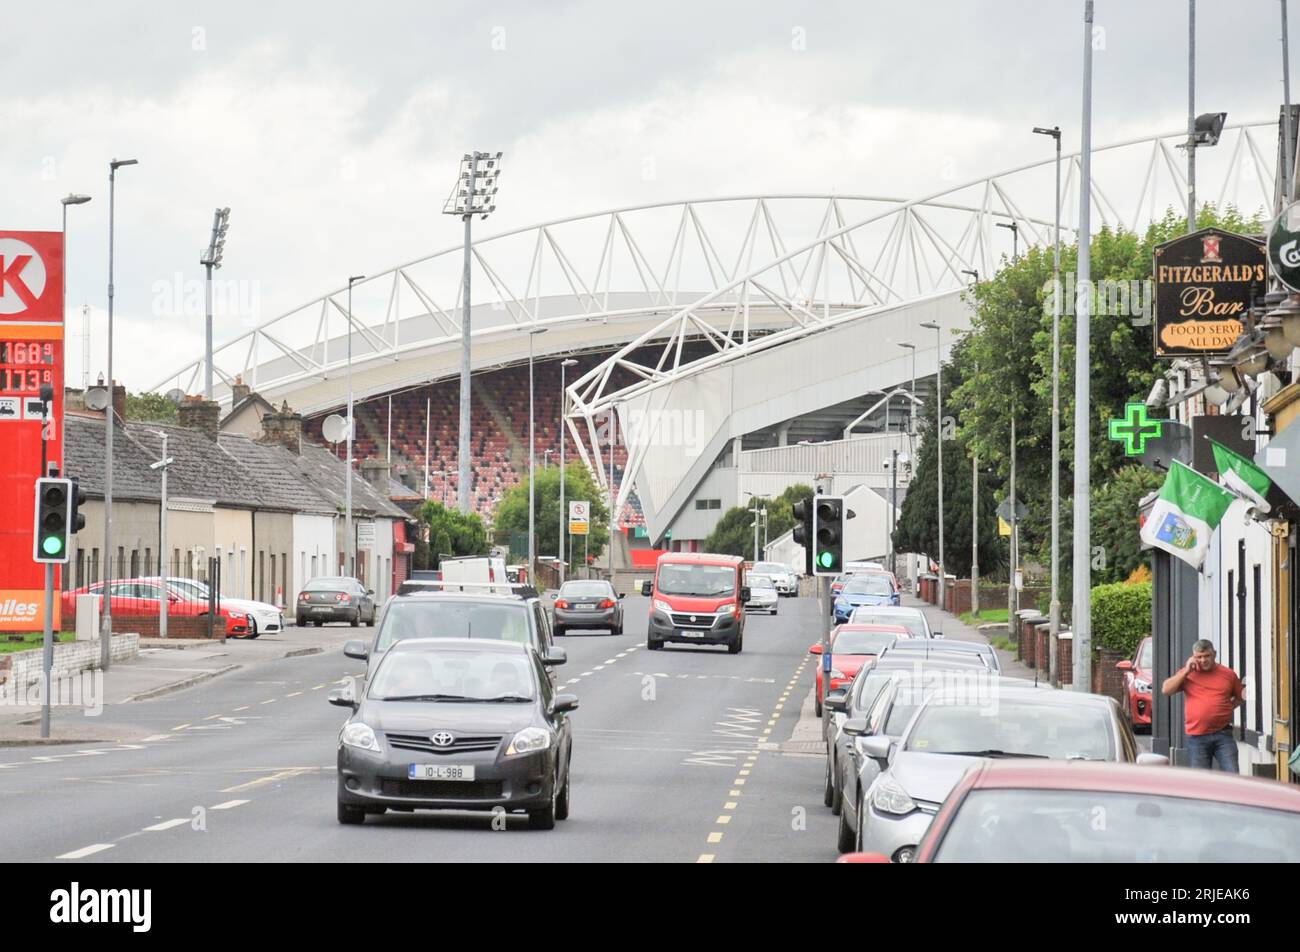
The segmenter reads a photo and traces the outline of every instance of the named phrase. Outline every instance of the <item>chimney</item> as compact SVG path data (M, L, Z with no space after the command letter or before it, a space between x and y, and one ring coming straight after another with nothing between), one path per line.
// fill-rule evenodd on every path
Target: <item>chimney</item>
M268 412L261 418L263 432L259 442L280 444L296 455L301 452L303 417L289 408L286 401L282 403L280 410Z
M373 458L369 458L361 462L360 466L362 478L380 491L380 495L387 498L388 494L390 471L390 465L386 460Z
M127 400L126 389L124 385L114 382L112 389L113 395L113 408L117 422L125 422L127 418Z
M232 407L237 405L251 394L251 387L243 383L242 376L237 376L234 383L231 388L232 398Z
M178 407L178 418L180 426L201 430L211 441L216 441L219 435L220 407L216 401L205 401L199 397L195 396L186 398Z

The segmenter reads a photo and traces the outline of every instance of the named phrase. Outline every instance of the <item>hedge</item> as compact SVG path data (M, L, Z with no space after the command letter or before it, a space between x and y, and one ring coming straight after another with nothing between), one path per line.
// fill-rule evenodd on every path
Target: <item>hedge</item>
M1131 654L1142 639L1152 633L1152 583L1146 582L1137 584L1119 583L1101 585L1092 589L1092 613L1093 647L1098 650L1110 650L1126 655Z

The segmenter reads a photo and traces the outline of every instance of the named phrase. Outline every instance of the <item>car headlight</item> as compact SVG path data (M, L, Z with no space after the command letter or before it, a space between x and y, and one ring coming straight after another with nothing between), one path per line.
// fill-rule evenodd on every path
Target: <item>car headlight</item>
M843 679L847 676L841 671L833 668L830 673L830 677L834 679Z
M727 603L720 606L717 610L717 614L734 614L736 611L736 604L734 603Z
M906 815L917 809L916 804L901 786L892 780L886 780L876 785L872 793L872 805L877 811L897 815Z
M380 753L381 748L374 731L367 725L361 722L352 722L345 725L340 735L340 742L344 745Z
M548 749L551 743L552 733L544 728L530 727L516 733L506 751L507 756L526 753L531 753Z
M653 601L653 606L655 610L668 614L671 613L672 609L668 603L657 599Z
M1134 683L1136 690L1140 693L1149 693L1151 689L1151 685L1149 681L1146 681L1136 677Z

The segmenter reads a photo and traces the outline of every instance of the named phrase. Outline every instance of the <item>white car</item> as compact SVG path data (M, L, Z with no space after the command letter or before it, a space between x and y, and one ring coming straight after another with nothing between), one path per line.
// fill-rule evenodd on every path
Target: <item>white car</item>
M245 612L249 619L249 631L248 638L256 638L262 634L282 632L285 627L282 609L272 604L249 599L231 598L222 595L220 599L222 605ZM168 577L168 585L197 600L206 601L209 597L209 590L206 584L197 580L179 577Z
M757 575L765 575L771 578L774 586L779 595L798 595L798 576L792 571L790 567L778 562L755 562L751 571Z
M750 590L750 597L744 607L746 611L766 611L773 615L777 615L779 598L777 591L771 578L765 575L749 575L746 583Z

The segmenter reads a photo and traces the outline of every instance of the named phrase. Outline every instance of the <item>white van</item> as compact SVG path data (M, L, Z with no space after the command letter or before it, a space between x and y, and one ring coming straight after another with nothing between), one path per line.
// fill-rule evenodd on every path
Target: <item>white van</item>
M457 582L476 583L476 587L473 591L480 593L487 591L494 593L509 594L513 591L508 578L504 559L489 557L469 557L456 559L444 559L440 564L443 583ZM498 583L502 583L499 589L495 587L486 590L478 586L484 583ZM445 591L452 589L448 586L441 589Z

